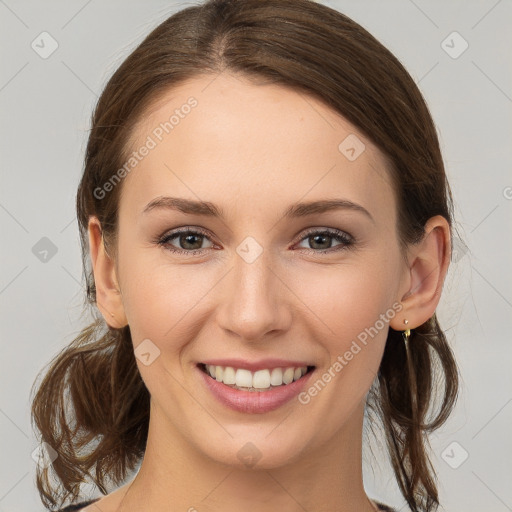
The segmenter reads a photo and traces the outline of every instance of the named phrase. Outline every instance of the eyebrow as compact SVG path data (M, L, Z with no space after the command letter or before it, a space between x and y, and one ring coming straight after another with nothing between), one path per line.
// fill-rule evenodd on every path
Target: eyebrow
M206 201L198 201L175 197L161 196L154 199L147 204L142 213L145 214L156 209L163 209L176 210L186 214L194 214L225 219L224 210L213 203ZM294 204L287 208L283 215L286 218L294 218L327 212L339 209L357 211L362 213L370 219L375 225L375 221L371 214L362 206L349 200L343 199L328 199Z

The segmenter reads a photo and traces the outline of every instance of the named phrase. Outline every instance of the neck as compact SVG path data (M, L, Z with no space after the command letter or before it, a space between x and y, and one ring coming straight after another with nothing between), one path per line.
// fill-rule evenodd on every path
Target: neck
M251 512L266 512L270 509L286 512L321 511L352 512L356 510L363 512L374 512L375 508L365 494L362 478L362 426L364 406L360 406L340 432L335 432L328 442L313 449L304 446L303 453L292 462L272 468L246 467L231 466L214 461L197 450L175 429L162 412L152 406L147 445L143 461L137 476L127 488L120 505L119 512L130 512L143 509L158 512L180 510L192 512L233 512L250 508Z

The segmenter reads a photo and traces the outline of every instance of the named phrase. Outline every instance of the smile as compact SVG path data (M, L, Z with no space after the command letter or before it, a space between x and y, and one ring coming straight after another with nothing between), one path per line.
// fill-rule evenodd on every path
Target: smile
M216 364L209 364L201 363L197 365L200 376L207 388L216 399L222 404L237 411L247 413L264 413L276 409L298 395L307 383L316 366L285 366L269 368L259 368L253 371L246 368Z
M221 382L234 389L255 392L261 392L289 384L300 379L304 375L313 368L305 366L299 367L291 367L267 369L263 369L253 372L246 369L215 365L202 365L202 370L218 382Z

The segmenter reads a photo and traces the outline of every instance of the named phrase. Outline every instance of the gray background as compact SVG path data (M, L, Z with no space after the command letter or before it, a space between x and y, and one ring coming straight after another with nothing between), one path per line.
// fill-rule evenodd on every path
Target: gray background
M71 341L88 319L82 316L83 292L74 199L81 170L91 110L106 80L141 38L168 15L192 3L161 1L31 1L0 0L0 38L1 42L0 101L1 186L0 197L1 253L0 280L1 323L0 470L0 512L43 510L34 485L35 464L30 455L38 444L30 428L29 393L37 374L53 355ZM509 433L512 414L512 379L510 370L512 311L511 234L512 208L511 141L512 79L511 74L512 4L510 0L451 1L402 0L386 1L332 1L321 2L347 14L370 31L404 63L424 94L437 125L449 177L455 195L457 226L463 241L457 241L457 254L449 273L438 314L457 355L462 377L461 399L449 423L432 437L433 456L440 480L442 503L449 512L500 512L512 509L511 473L512 445ZM370 462L365 472L368 493L400 508L402 504L387 464ZM52 40L40 34L46 30L59 45L55 52L44 60L31 46L33 41L48 52ZM50 249L44 262L41 247ZM454 58L463 49L464 39L470 47ZM378 461L385 460L374 447ZM455 30L463 37L449 36Z

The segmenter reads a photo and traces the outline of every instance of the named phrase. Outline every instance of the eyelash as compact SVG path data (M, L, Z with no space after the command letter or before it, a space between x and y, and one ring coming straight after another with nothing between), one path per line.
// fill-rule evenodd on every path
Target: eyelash
M313 235L322 235L330 237L337 241L341 242L343 245L322 250L318 250L307 248L301 248L308 253L319 254L336 252L352 248L356 240L349 234L339 230L331 229L316 230L312 229L305 234L299 241L299 243ZM184 228L167 234L154 241L159 245L174 253L190 255L195 255L203 253L206 249L183 250L169 245L170 241L183 234L190 235L198 235L203 236L209 239L208 234L204 231L199 229L193 230L189 228Z

